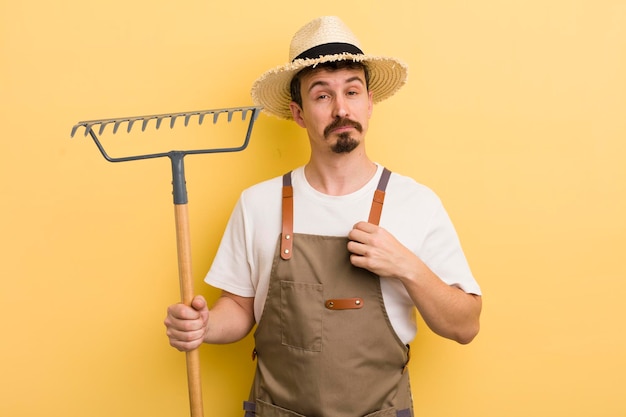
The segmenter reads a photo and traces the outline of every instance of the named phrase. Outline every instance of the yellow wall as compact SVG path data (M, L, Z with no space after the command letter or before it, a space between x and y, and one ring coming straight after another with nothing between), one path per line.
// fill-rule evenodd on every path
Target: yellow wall
M223 1L1 1L0 6L0 194L1 198L0 331L0 416L188 416L184 356L168 346L162 323L166 306L179 300L169 162L165 160L112 164L104 161L87 137L68 138L71 126L81 120L250 105L249 86L261 72L286 60L289 38L301 24L321 14L338 14L351 26L369 52L401 57L411 66L410 83L392 99L376 108L368 141L371 157L434 188L442 197L456 225L468 257L485 294L481 335L469 346L460 346L432 335L424 326L415 343L411 370L419 417L626 416L626 338L624 331L626 281L626 3L621 0L514 0L357 2ZM288 123L261 115L248 148L244 153L187 158L187 168L196 290L213 299L218 294L202 284L229 213L241 189L306 161L307 143L301 131ZM252 373L251 339L232 346L203 346L201 355L206 416L237 416ZM201 134L206 146L216 137L239 140L238 126L218 125L169 131L181 148ZM120 154L170 139L152 138L151 133L114 136Z

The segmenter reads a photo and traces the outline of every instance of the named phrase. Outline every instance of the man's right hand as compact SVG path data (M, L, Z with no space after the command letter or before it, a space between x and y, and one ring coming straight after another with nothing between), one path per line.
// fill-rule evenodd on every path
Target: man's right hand
M166 329L166 334L169 339L170 345L179 350L187 352L197 349L205 340L205 337L208 331L208 324L209 312L206 300L199 295L194 297L190 306L180 303L169 306L167 310L167 315L164 322Z

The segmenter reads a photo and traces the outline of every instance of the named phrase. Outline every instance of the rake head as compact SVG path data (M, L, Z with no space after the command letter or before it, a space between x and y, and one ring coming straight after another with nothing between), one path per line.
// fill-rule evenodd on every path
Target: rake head
M188 126L191 119L197 117L200 126L207 117L212 118L213 124L217 123L221 115L225 115L229 124L233 119L236 113L241 113L241 117L244 122L251 112L247 133L243 144L237 147L217 148L183 151L175 151L184 154L192 154L226 152L234 152L244 150L248 143L253 125L262 107L249 107L243 107L216 109L153 115L126 117L92 120L79 122L72 127L70 136L74 137L79 128L84 127L84 136L90 135L98 147L105 159L111 162L121 162L133 160L171 156L171 152L158 153L123 157L118 158L109 156L97 136L103 134L108 125L113 125L112 134L117 133L121 125L126 124L126 132L130 133L136 124L141 124L141 132L145 131L151 120L155 120L155 126L158 130L165 119L169 119L169 127L174 128L177 119L184 119L184 126Z
M94 120L78 122L71 130L71 137L73 137L81 126L85 128L85 136L90 135L103 157L110 162L119 162L166 157L171 159L174 191L174 204L187 204L187 193L185 184L184 163L183 159L186 155L197 154L236 152L244 150L248 145L254 123L262 107L239 107L237 108L229 108L153 115ZM205 149L183 150L118 157L111 157L105 150L94 129L98 128L98 136L105 132L106 125L113 124L112 134L116 133L122 124L127 123L126 132L130 133L134 125L140 121L142 131L144 131L151 120L156 120L156 130L161 126L163 120L169 119L170 128L174 128L177 118L184 118L184 123L187 127L191 118L198 117L198 123L202 124L206 116L211 116L215 125L220 115L225 114L229 123L231 122L235 113L240 113L244 122L249 112L251 113L245 138L241 145L234 147L222 147Z

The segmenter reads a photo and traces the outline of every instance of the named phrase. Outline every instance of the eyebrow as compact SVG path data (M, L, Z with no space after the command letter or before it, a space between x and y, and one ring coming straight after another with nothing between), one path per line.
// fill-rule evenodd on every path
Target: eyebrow
M328 85L328 83L324 81L320 80L310 84L312 85L308 88L308 92L309 92L314 88L318 86L322 86L323 87ZM365 85L365 83L363 79L359 76L354 76L349 78L344 82L347 84L352 82L357 81L363 85Z

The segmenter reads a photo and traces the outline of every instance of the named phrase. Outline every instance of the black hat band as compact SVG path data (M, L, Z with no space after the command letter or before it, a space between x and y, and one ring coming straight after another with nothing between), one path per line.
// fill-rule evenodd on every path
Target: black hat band
M346 53L348 54L363 55L363 51L357 47L351 44L345 43L338 43L328 43L316 46L307 50L303 52L293 59L292 63L293 62L300 59L316 59L322 56L343 54Z

